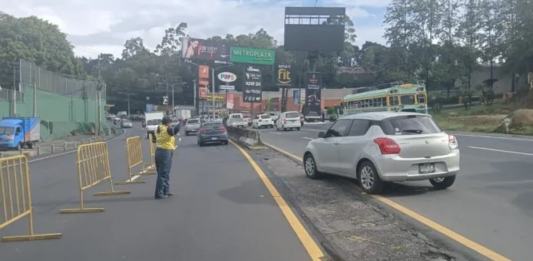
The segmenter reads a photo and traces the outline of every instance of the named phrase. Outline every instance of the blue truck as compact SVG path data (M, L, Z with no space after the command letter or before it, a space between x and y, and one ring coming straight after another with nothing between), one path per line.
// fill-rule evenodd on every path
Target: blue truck
M33 117L8 117L0 120L0 149L19 149L26 147L31 149L40 139L40 119Z

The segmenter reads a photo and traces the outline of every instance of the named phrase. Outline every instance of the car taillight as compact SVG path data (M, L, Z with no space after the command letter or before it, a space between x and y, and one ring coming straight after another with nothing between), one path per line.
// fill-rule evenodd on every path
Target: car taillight
M374 138L374 143L376 143L379 147L382 154L399 154L401 150L399 145L393 140L389 138L376 138L375 140Z
M449 148L452 150L454 150L458 148L458 142L455 136L453 135L448 135L449 144Z

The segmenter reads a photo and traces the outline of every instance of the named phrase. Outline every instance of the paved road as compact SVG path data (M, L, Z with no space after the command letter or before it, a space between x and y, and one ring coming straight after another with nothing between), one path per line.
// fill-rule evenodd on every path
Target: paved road
M176 195L171 198L157 201L153 199L155 176L145 177L147 183L116 187L132 191L132 195L109 198L88 197L87 207L105 207L106 212L97 214L62 215L57 213L60 208L75 207L78 200L74 154L31 163L36 232L63 232L63 239L57 240L14 243L0 243L0 260L34 261L39 260L239 260L309 260L309 256L257 175L235 147L231 145L202 147L195 146L195 137L184 137L181 146L175 155L171 183L172 190ZM124 154L124 136L109 142L112 170L115 180L126 178L126 158ZM24 221L3 230L2 235L15 234L25 231ZM127 135L144 134L141 130L128 130ZM107 189L103 184L93 191L101 191Z
M413 182L391 185L385 193L385 196L501 254L514 260L531 260L533 233L533 139L525 138L517 138L471 134L457 134L461 151L461 173L458 177L454 186L444 191L433 191L428 182ZM316 137L322 126L309 126L298 132L278 132L271 130L262 131L262 140L298 156L302 156L305 146L310 139Z

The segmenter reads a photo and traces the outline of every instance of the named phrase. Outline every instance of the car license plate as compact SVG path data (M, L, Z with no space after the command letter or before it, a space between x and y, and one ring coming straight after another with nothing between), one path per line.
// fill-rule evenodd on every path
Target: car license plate
M211 140L217 140L219 138L215 137L211 137Z
M422 164L419 164L419 173L421 174L434 173L435 171L435 167L434 163L426 163Z

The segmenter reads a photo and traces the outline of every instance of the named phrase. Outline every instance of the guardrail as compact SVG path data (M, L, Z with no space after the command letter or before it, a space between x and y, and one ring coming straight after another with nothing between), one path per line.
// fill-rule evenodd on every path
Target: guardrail
M249 148L252 148L257 146L261 146L262 144L260 137L259 131L245 128L227 127L229 137L233 140Z
M0 159L0 206L2 206L0 214L0 230L21 219L27 217L28 219L28 235L6 236L2 238L2 241L24 241L33 240L58 239L62 237L62 233L34 234L33 212L30 179L30 172L27 157L23 155L18 155Z
M94 143L84 144L79 146L77 150L77 157L76 161L80 196L80 207L72 209L63 209L59 212L64 214L75 213L88 213L103 212L104 208L86 208L84 204L84 191L97 185L105 181L108 181L110 185L110 191L106 192L102 192L94 194L96 196L108 196L129 194L129 191L115 191L114 189L109 160L109 155L107 143L103 142L96 142Z

